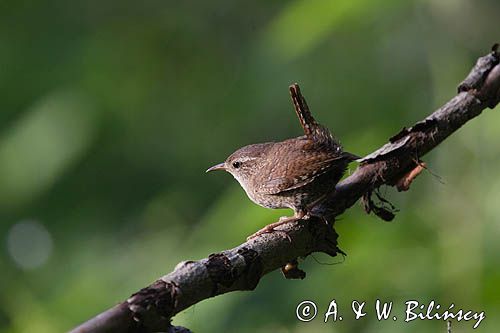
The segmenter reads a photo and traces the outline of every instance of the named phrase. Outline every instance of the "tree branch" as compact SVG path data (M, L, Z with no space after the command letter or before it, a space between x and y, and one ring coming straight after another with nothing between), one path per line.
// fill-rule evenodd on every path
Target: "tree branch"
M331 226L316 218L283 225L275 232L261 235L242 244L235 248L211 255L207 258L196 261L180 262L172 272L136 293L127 300L88 321L71 331L75 333L92 332L190 332L185 328L171 326L170 321L174 315L194 304L205 299L232 291L254 289L262 276L281 267L286 278L303 278L306 274L298 268L296 258L305 257L313 252L323 252L333 256L343 252L337 247L337 234ZM486 108L494 108L500 102L500 70L498 45L494 45L491 53L479 59L465 80L458 86L458 95L428 117L409 128L404 128L383 147L359 160L360 164L354 173L338 184L335 192L312 212L332 221L362 197L366 212L373 212L385 220L390 220L395 216L383 198L379 197L380 204L373 203L372 196L381 185L395 186L400 190L407 190L414 179L426 165L419 159L469 120L477 116ZM284 237L281 231L286 232L289 237Z

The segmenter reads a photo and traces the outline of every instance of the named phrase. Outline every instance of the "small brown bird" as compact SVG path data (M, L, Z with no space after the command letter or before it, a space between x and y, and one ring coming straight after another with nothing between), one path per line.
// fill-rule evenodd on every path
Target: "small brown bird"
M268 225L250 237L251 238L267 232L272 232L278 225L300 219L308 218L311 208L321 202L330 193L335 190L335 186L341 178L350 162L360 158L350 153L343 152L341 144L332 136L329 130L315 121L310 112L305 100L301 94L298 84L293 84L289 88L297 116L304 131L305 135L279 142L270 142L250 145L240 148L228 157L225 162L211 167L206 171L224 170L232 174L246 192L249 198L258 205L268 208L290 208L294 210L294 216L280 218L279 222Z

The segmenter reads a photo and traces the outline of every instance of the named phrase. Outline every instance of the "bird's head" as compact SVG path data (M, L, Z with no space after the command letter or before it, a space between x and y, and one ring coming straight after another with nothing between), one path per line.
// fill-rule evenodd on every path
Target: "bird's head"
M223 170L229 172L246 190L246 186L249 180L254 175L260 171L265 156L272 143L264 143L262 144L255 144L246 146L239 149L232 154L222 163L213 166L205 171L208 172L218 170Z

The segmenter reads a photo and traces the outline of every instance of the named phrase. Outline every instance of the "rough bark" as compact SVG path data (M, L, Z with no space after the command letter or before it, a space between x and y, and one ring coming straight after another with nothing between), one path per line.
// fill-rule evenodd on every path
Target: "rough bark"
M298 268L296 258L306 256L314 252L323 252L333 256L343 252L337 246L337 235L332 225L325 224L323 220L312 218L279 226L280 231L261 235L232 249L210 255L202 260L180 262L173 271L134 294L127 300L93 318L71 331L75 333L92 332L190 332L186 328L171 326L171 318L177 313L202 300L232 291L254 289L262 276L281 267L286 278L305 278L305 273ZM377 189L382 185L396 186L400 190L407 190L414 179L426 166L419 159L435 147L469 120L477 116L486 108L494 108L500 101L500 57L495 44L491 53L479 59L465 80L458 86L458 94L443 106L423 120L408 128L404 128L379 149L359 160L360 164L354 173L338 184L334 193L312 212L332 221L361 198L367 212L373 212L385 220L390 220L395 216L389 204L377 194ZM373 193L378 197L378 204L372 199ZM289 236L284 237L283 231Z

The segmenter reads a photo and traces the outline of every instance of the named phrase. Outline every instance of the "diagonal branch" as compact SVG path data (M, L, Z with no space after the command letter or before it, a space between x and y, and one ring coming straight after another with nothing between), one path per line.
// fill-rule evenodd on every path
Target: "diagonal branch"
M211 255L203 260L180 262L173 271L133 295L127 300L93 318L74 329L72 333L95 332L190 332L185 328L171 326L170 321L174 315L194 304L208 298L232 291L254 289L262 276L281 267L286 278L303 278L306 274L298 269L296 258L306 256L314 252L323 252L333 256L343 252L337 247L337 235L332 227L313 217L306 221L301 220L281 226L279 230L286 231L292 243L279 232L264 234L248 241L235 248ZM458 94L442 107L410 128L404 128L397 134L389 139L389 143L360 160L360 165L355 172L337 185L334 193L312 212L327 217L332 221L362 197L367 212L373 212L387 221L395 216L386 208L375 205L370 196L382 185L396 186L400 190L407 190L411 182L426 166L419 159L469 120L477 116L487 107L494 108L500 101L500 55L495 44L491 53L479 59L465 80L459 85Z

